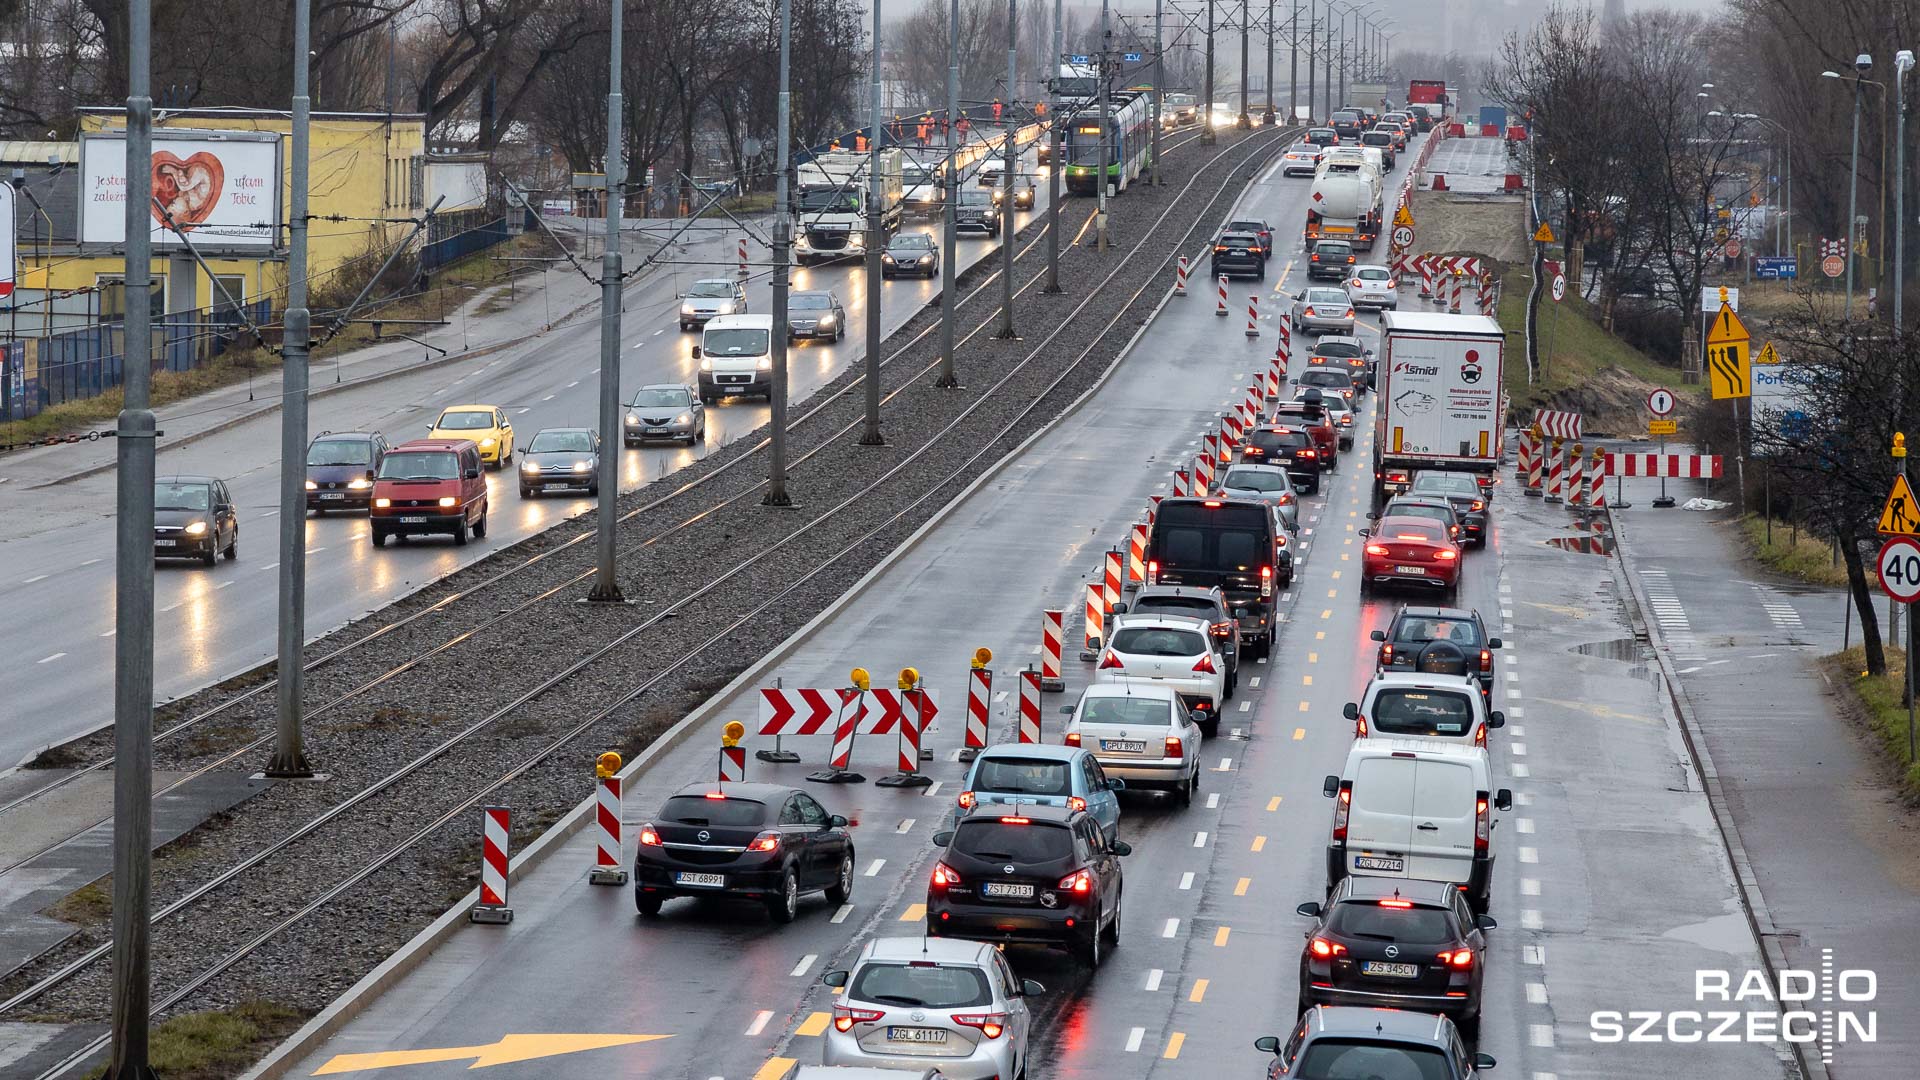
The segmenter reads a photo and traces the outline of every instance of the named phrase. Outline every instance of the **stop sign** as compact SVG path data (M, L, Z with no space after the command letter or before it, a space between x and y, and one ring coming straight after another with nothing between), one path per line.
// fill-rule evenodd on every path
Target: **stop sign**
M1826 276L1833 278L1839 278L1845 271L1845 263L1843 257L1836 255L1827 255L1822 260L1822 269Z

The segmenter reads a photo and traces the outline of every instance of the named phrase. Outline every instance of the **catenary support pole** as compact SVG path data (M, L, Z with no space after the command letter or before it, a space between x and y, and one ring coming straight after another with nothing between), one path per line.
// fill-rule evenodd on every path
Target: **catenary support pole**
M1290 82L1288 103L1289 111L1287 122L1291 124L1296 121L1298 98L1299 53L1299 41L1298 36L1299 0L1292 0L1291 14L1288 26L1288 38L1290 62L1289 66Z
M1160 176L1160 163L1163 123L1163 108L1165 88L1163 17L1164 0L1155 0L1154 31L1154 72L1153 76L1150 159L1148 164L1150 185L1159 186L1162 182Z
M1060 204L1062 195L1061 174L1064 167L1062 135L1066 117L1060 115L1056 94L1048 115L1049 165L1048 175L1049 197L1047 232L1048 253L1047 278L1043 291L1050 294L1060 294L1059 265ZM1059 73L1063 52L1063 0L1054 0L1052 35L1052 58L1045 73L1050 80ZM950 31L949 102L957 97L957 46ZM956 24L958 0L953 0Z
M1318 70L1314 60L1314 29L1317 24L1317 16L1314 10L1316 0L1308 0L1308 22L1305 28L1306 34L1306 64L1308 80L1308 92L1306 102L1308 109L1308 124L1313 122L1313 107L1317 96ZM1296 29L1296 44L1298 31Z
M788 335L780 331L788 325L791 284L792 222L790 209L791 41L792 0L780 0L779 89L777 98L775 208L771 317L776 331L771 338L770 444L768 485L761 504L780 508L792 505L787 483Z
M609 90L607 101L607 138L605 182L605 243L602 261L599 396L599 430L608 448L622 431L619 396L621 352L622 263L620 237L622 202L626 187L626 170L621 138L623 117L622 94L623 3L610 3ZM619 604L625 600L615 572L619 453L603 450L599 457L596 535L596 575L589 601Z
M1099 159L1095 179L1097 198L1096 220L1097 250L1105 252L1109 247L1107 196L1111 162L1117 157L1112 128L1110 82L1110 59L1109 0L1102 0L1100 31L1100 51L1098 55L1098 83L1097 88L1100 104L1100 118Z
M309 62L309 0L295 0L293 19L293 89L288 169L289 193L287 296L283 319L283 381L279 518L279 548L277 628L276 747L264 772L272 778L301 778L313 775L303 745L306 518L304 462L309 418L309 359L311 335L307 275L309 137L310 133Z
M1215 93L1215 44L1216 0L1207 0L1207 17L1206 26L1204 95L1199 109L1203 124L1203 144L1213 144L1217 137L1214 130L1213 100Z
M957 205L960 189L957 134L959 70L958 32L959 0L951 0L949 7L946 130L946 165L943 177L943 249L941 259L942 288L941 295L941 372L935 383L940 387L951 388L960 386L955 367L955 337L957 254ZM1050 273L1057 275L1057 241L1050 255ZM1057 205L1057 188L1055 184L1054 201ZM1056 207L1050 205L1050 213L1056 213ZM1057 161L1052 171L1058 173Z
M1267 125L1275 124L1276 117L1273 103L1275 95L1274 90L1275 30L1276 0L1268 0L1267 18L1265 27L1266 53L1265 94L1265 105L1262 122Z
M148 168L131 168L126 174L125 364L123 408L117 420L117 461L114 827L113 833L111 1045L109 1080L145 1080L153 1075L149 1062L153 643L154 597L153 521L156 424L150 408L151 174ZM151 159L150 0L128 0L127 161L144 162Z
M1250 28L1250 0L1242 0L1240 56L1240 109L1236 121L1236 126L1243 130L1251 127L1251 118L1249 112L1250 66L1249 62Z
M882 120L882 29L880 0L873 0L871 75L871 114L869 144L866 247L865 254L866 363L865 390L865 428L859 440L860 445L885 445L879 422L881 391L880 368L882 336L882 317L881 302L883 287L881 257L886 243L881 206L884 195L880 165L880 140ZM956 117L949 116L949 132L957 128Z
M1014 271L1016 204L1015 196L1019 157L1015 136L1019 123L1015 114L1017 79L1017 0L1008 0L1007 12L1008 26L1007 84L1002 129L1004 164L1002 183L1002 213L1001 217L1003 302L1000 338L1009 340L1017 338L1014 317L1015 275Z

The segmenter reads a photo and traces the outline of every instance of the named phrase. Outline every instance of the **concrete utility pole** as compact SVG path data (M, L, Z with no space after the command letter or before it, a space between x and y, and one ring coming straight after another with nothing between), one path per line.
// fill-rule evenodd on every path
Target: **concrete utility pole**
M774 249L773 253L771 354L773 367L770 400L770 445L768 486L761 505L783 507L793 505L786 486L788 379L788 326L791 283L792 222L789 203L790 135L791 104L790 79L792 1L780 0L779 87L777 102Z
M1274 92L1275 4L1275 0L1268 0L1267 18L1265 32L1267 49L1266 78L1265 82L1266 92L1266 103L1263 122L1271 126L1275 121L1275 111L1273 106Z
M859 445L885 445L879 424L881 390L880 373L882 331L881 302L883 287L881 257L886 244L881 209L884 191L880 169L880 138L882 122L881 51L881 0L873 0L873 15L871 73L871 127L869 139L869 171L866 252L866 372L865 386L866 424ZM954 130L956 118L949 116L949 131Z
M114 842L110 1080L146 1080L154 1075L149 1065L152 750L155 420L150 408L151 177L150 0L129 0L127 45L129 60L126 139L124 399L116 430L117 484L116 569Z
M1017 0L1008 0L1008 51L1007 86L1002 128L1004 163L1001 225L1003 268L1003 301L1002 322L999 337L1010 340L1017 338L1014 321L1015 200L1016 180L1019 158L1015 136L1018 123L1014 114L1015 92L1017 76Z
M1214 130L1213 101L1215 90L1215 0L1208 0L1205 55L1205 89L1200 111L1203 123L1203 142L1210 145L1216 142L1217 136Z
M946 130L946 166L943 181L944 236L941 263L942 281L941 304L941 372L935 384L946 389L960 386L955 369L955 339L954 322L956 309L957 209L960 187L955 126L958 115L959 56L957 39L958 31L959 0L951 0L949 13ZM1057 243L1052 254L1057 265ZM1058 170L1057 158L1054 171Z
M1314 57L1314 40L1315 28L1318 24L1318 18L1314 11L1314 0L1308 0L1309 19L1306 28L1306 64L1308 79L1308 88L1307 101L1309 117L1308 122L1313 123L1313 109L1318 93L1317 67Z
M1914 67L1915 59L1912 50L1901 50L1896 53L1894 78L1897 107L1896 165L1895 170L1896 181L1894 258L1893 319L1896 331L1903 327L1902 316L1902 299L1904 279L1904 169L1905 147L1904 138L1906 111L1904 92L1904 80L1908 71ZM1912 674L1908 683L1911 728Z
M1107 195L1110 162L1115 157L1111 117L1108 67L1110 34L1109 25L1109 0L1102 0L1100 46L1097 68L1101 131L1098 142L1099 161L1096 176L1097 208L1097 249L1104 253L1109 247Z
M1162 140L1164 87L1163 0L1155 0L1154 33L1154 74L1153 78L1151 130L1149 170L1149 183L1156 187L1162 183L1159 171Z
M1240 110L1236 120L1236 126L1241 130L1249 129L1251 125L1248 104L1250 77L1249 50L1250 26L1250 0L1242 0L1241 26L1240 75Z
M1060 179L1064 166L1063 129L1068 117L1059 114L1060 109L1050 108L1048 119L1050 156L1049 172L1048 249L1047 281L1043 291L1054 295L1062 292L1058 276L1061 187ZM1045 75L1047 85L1058 74L1063 55L1063 0L1054 0L1052 39L1053 58ZM951 101L957 98L957 46L952 44L953 35L950 31L950 50L949 95ZM957 21L958 0L953 0L955 25Z
M311 332L307 282L309 129L309 0L295 0L293 83L289 169L288 289L283 321L283 390L280 486L276 705L277 709L276 748L264 772L272 778L301 778L313 775L303 746L303 672L306 515L304 468L309 416L309 359Z
M1290 87L1288 103L1289 109L1288 122L1293 123L1297 116L1299 60L1299 27L1298 23L1299 9L1299 0L1292 0L1292 12L1290 17L1288 39L1290 47Z
M1335 108L1334 101L1334 46L1333 42L1334 20L1331 0L1329 0L1325 13L1324 25L1325 29L1325 41L1323 55L1326 65L1326 77L1324 86L1326 98L1326 109L1324 115L1330 119Z
M622 101L623 2L610 3L609 93L607 100L607 147L605 157L605 247L602 260L599 428L605 449L599 454L595 583L588 597L591 602L624 603L615 568L619 452L608 452L622 432L619 398L622 318L622 266L620 231L626 168L621 141Z

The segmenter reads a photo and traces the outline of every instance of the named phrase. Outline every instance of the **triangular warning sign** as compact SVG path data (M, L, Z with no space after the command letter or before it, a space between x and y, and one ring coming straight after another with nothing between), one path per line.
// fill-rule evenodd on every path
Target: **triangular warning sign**
M1755 357L1753 361L1754 365L1777 365L1782 362L1772 342L1765 343L1762 349Z
M1715 316L1707 337L1707 345L1712 346L1746 342L1750 340L1749 333L1737 314L1728 303L1722 303L1719 311Z
M1916 506L1914 493L1905 476L1896 476L1895 482L1875 530L1884 535L1920 536L1920 506Z
M1414 227L1415 221L1406 205L1402 203L1397 210L1392 223L1397 226Z
M1543 221L1533 236L1533 241L1541 243L1551 243L1555 242L1555 237L1548 223Z

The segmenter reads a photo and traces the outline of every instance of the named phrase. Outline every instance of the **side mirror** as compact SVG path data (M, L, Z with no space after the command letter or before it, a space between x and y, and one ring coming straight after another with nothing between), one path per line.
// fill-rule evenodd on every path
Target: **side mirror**
M1275 1036L1265 1036L1257 1039L1254 1044L1256 1050L1278 1055L1280 1048L1280 1039Z
M1386 641L1386 635L1384 630L1376 629L1369 634L1371 640L1381 642Z
M849 826L849 822L847 818L841 815L831 815L828 821L828 827L837 828L845 828Z
M1071 716L1075 710L1075 706L1069 705L1063 705L1059 707L1059 711L1061 714Z
M1127 613L1129 609L1127 604L1123 601L1114 603L1112 609L1112 613L1117 615Z
M822 977L823 984L833 987L844 987L849 980L849 972L844 970L835 970L825 973Z
M1502 788L1495 793L1495 808L1502 811L1510 810L1513 803L1510 789Z
M1357 535L1362 538L1366 538L1372 535L1372 528L1364 528L1358 531Z
M1021 990L1022 996L1034 997L1044 994L1046 989L1044 985L1035 980L1024 978L1021 982Z
M478 479L480 476L480 470L477 468L469 468L464 472L465 479Z
M1495 637L1488 640L1488 648L1491 650L1497 650L1503 648L1503 644L1502 639Z
M1483 930L1489 930L1496 929L1498 925L1497 921L1491 916L1482 914L1475 917L1475 925L1477 929Z
M1337 794L1339 787L1339 776L1330 774L1324 777L1323 784L1323 796L1331 798Z
M938 847L945 847L951 843L954 833L950 830L944 830L935 833L932 838L934 844Z
M1485 1053L1476 1053L1473 1058L1473 1065L1476 1070L1491 1070L1496 1066L1497 1062L1493 1056Z
M1504 728L1506 721L1503 711L1495 710L1490 713L1488 723L1489 727L1493 729Z
M1357 719L1359 714L1357 703L1349 702L1343 706L1342 713L1343 717L1350 720Z
M1305 902L1296 907L1297 914L1310 918L1318 918L1322 912L1322 906L1317 902Z
M1107 781L1107 789L1114 792L1118 792L1126 790L1126 783L1123 779L1117 778L1109 778Z
M1122 841L1115 841L1109 846L1109 851L1114 855L1123 857L1131 855L1133 849L1129 843Z
M692 345L690 354L692 359L698 359L702 358L702 351L700 345Z

